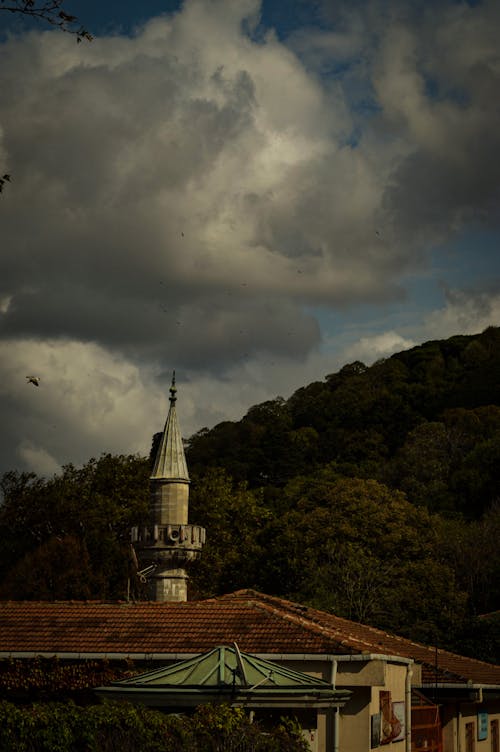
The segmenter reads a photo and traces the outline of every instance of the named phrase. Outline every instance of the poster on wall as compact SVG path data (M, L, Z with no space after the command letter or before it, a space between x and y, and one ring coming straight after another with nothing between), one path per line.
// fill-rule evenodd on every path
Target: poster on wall
M477 717L477 737L478 741L486 740L488 737L488 712L478 712Z
M391 695L390 691L381 690L379 698L380 703L381 723L381 744L386 744L404 737L404 708L402 721L395 715L393 707L395 703L391 703Z
M397 719L400 729L399 735L392 739L396 742L404 740L405 734L405 702L403 701L392 702L393 717Z

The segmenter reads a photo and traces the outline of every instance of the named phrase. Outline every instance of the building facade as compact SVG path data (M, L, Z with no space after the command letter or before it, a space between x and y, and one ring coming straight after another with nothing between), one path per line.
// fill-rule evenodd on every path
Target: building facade
M327 682L333 689L350 691L349 698L342 707L296 707L293 712L304 727L313 752L365 752L390 748L395 752L498 752L498 728L500 720L500 667L416 643L386 632L272 596L248 590L199 601L116 603L80 602L4 602L0 604L0 659L58 656L59 662L90 661L130 661L137 675L210 652L214 647L236 645L245 653Z

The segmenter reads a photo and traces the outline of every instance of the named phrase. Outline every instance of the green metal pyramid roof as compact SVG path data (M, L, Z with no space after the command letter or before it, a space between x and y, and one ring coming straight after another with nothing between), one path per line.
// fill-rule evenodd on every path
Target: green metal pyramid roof
M199 704L203 702L224 701L251 706L257 703L261 706L319 707L342 706L350 697L350 690L336 689L329 682L241 652L235 642L232 647L220 646L193 658L120 681L96 690L98 695L140 701L161 706L182 706Z
M328 682L256 657L241 652L236 645L232 647L219 646L208 652L187 660L121 681L120 684L132 684L136 686L153 686L215 688L233 688L250 690L275 688L306 691L313 689L333 689Z

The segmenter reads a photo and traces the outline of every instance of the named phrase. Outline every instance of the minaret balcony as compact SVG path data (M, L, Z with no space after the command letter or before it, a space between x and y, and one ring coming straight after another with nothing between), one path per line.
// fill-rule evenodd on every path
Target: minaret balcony
M205 529L199 525L185 524L169 524L165 525L152 525L137 527L133 527L131 531L131 542L136 545L139 550L144 548L171 549L201 550L206 538Z

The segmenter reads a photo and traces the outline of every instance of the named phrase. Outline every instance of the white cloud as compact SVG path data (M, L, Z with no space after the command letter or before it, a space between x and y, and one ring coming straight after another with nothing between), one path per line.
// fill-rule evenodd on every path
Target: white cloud
M415 346L418 343L403 336L394 331L388 331L370 336L362 337L347 347L342 354L344 362L349 362L358 360L370 366L374 361L380 358L387 357L393 353L405 350Z
M49 454L45 449L34 445L30 442L26 441L21 443L18 449L18 453L23 463L29 472L33 472L41 476L50 477L56 474L60 471L60 466L56 459Z
M500 326L500 292L472 292L464 290L447 290L446 295L446 305L440 309L433 311L425 316L422 329L425 338L444 338L459 334L475 334L481 332L489 326Z
M69 462L80 463L102 451L148 454L153 431L163 428L158 423L158 410L163 404L166 416L167 397L147 369L142 370L119 355L111 353L96 345L64 340L39 341L21 340L14 342L0 343L0 360L7 365L3 368L0 398L5 407L3 413L3 441L1 449L4 465L7 458L16 465L16 451L30 469L39 470L42 466L53 472L55 462L60 465ZM26 381L26 375L32 373L40 377L40 384L37 388Z

